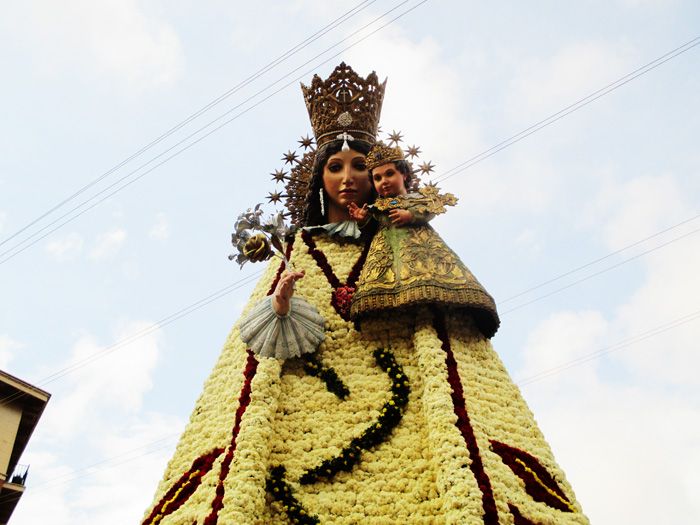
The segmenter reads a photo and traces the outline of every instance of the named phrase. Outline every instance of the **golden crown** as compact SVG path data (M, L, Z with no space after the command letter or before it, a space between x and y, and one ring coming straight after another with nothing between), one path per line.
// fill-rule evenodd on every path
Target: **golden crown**
M317 75L313 76L310 86L301 85L302 90L316 140L317 148L335 139L354 140L362 140L369 143L375 142L386 84L386 80L380 84L375 72L370 73L365 80L342 61L325 81Z
M376 142L371 148L366 157L366 161L367 169L370 171L375 168L391 162L405 160L404 151L398 146L389 146L381 142Z

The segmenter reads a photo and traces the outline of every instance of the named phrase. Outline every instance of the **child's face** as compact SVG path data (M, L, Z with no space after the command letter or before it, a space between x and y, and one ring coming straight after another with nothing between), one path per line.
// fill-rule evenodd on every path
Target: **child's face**
M373 184L378 194L382 197L392 197L400 195L407 195L403 173L398 171L393 162L374 168L371 175Z

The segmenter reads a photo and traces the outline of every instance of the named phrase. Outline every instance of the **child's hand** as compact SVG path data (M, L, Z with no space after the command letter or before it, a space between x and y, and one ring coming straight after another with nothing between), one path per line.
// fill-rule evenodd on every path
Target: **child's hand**
M366 219L369 212L368 209L367 204L364 204L362 208L359 208L356 203L352 202L348 206L348 211L350 215L355 221L360 222Z
M290 301L294 291L294 283L299 279L303 278L305 274L305 271L297 272L291 271L293 272L284 271L279 281L274 292L272 302L273 310L279 315L286 315L289 311L290 305Z
M388 213L393 225L402 226L411 223L413 219L413 215L410 211L402 209L393 209Z

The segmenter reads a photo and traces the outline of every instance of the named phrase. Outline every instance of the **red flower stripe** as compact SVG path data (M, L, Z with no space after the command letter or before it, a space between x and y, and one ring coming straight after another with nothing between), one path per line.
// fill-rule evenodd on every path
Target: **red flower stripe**
M216 495L212 503L212 510L209 515L205 518L204 525L216 525L218 518L218 513L223 507L223 500L225 493L225 489L224 482L228 475L230 470L230 466L235 453L237 436L240 430L240 426L243 415L250 402L251 384L257 370L258 362L250 350L247 350L248 357L244 371L245 380L239 398L239 406L236 413L234 426L232 430L232 439L222 464L219 480L216 490ZM272 295L278 283L285 268L285 263L282 262L268 291L267 296ZM292 253L294 238L289 240L285 254L288 260Z
M302 230L301 236L308 248L309 253L314 259L319 267L323 272L331 286L334 289L341 285L340 281L334 273L324 253L317 249L317 247L312 235L308 230Z
M142 525L149 525L157 523L164 517L172 513L185 503L194 492L200 484L203 476L211 470L214 462L223 452L224 448L216 448L210 452L195 459L191 466L164 495L149 515L142 523Z
M365 245L360 256L352 268L347 281L346 285L351 287L355 287L360 275L362 269L366 261L371 243L370 241L365 241Z
M156 523L182 506L195 491L201 482L202 477L211 469L215 460L224 452L224 448L218 448L196 459L191 466L166 493L141 525L150 525ZM239 406L236 413L231 442L223 462L210 515L205 520L205 525L215 525L218 519L218 512L223 506L223 498L225 491L223 482L228 475L236 446L236 439L239 432L242 417L250 401L251 383L256 372L258 363L252 353L248 349L248 356L244 372L244 383L239 396ZM274 291L284 269L285 265L281 263L267 295L271 295ZM289 260L293 245L292 238L287 245L286 255Z
M236 412L234 426L232 430L232 438L225 457L222 463L219 479L216 489L216 495L212 503L212 512L205 518L204 525L214 525L217 523L219 510L223 507L223 499L225 492L224 482L228 475L236 447L236 441L240 428L242 418L250 402L251 387L251 383L257 369L258 362L250 350L248 350L248 357L244 373L245 381L239 399L239 406Z
M452 398L454 410L457 417L456 425L460 431L464 439L472 461L470 467L475 477L482 494L483 520L485 525L497 525L499 521L495 500L489 478L485 470L480 456L479 447L467 412L463 390L457 366L451 347L443 313L439 310L435 315L433 324L438 336L442 343L442 348L446 354L446 362L448 373L448 381L452 389Z
M326 277L333 290L331 297L331 304L339 315L346 321L350 321L349 314L351 301L363 266L366 260L371 242L366 241L361 254L353 266L345 284L341 283L339 279L335 274L324 253L318 249L311 233L306 230L302 230L301 236L308 248L309 253L315 261Z
M280 265L275 277L267 294L268 296L273 294L276 287L281 277L281 275L285 268L284 261ZM288 241L285 255L286 255L288 261L290 259L293 247L294 237L293 237Z
M518 507L510 503L509 502L508 506L511 513L514 519L514 525L539 525L522 515Z
M541 463L535 457L524 451L497 441L491 440L491 449L498 454L506 465L525 483L525 490L535 501L542 502L549 506L565 512L573 512L571 503L558 484Z

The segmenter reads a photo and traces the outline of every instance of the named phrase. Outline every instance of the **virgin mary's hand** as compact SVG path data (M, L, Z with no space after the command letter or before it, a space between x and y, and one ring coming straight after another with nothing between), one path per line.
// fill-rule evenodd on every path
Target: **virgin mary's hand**
M296 271L291 272L285 271L282 275L274 291L272 301L273 310L279 315L286 315L289 311L291 298L294 292L294 283L305 276L305 271L296 272Z

